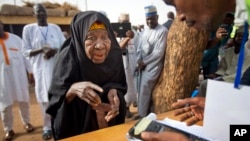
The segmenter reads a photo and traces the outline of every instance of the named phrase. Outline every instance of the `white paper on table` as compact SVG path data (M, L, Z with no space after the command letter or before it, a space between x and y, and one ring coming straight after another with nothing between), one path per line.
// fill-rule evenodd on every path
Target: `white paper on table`
M198 125L187 126L186 123L187 122L182 122L168 118L163 119L165 120L159 121L157 121L163 124L177 129L190 134L197 136L206 140L213 141L217 141L219 140L210 137L205 134L204 135L203 127Z

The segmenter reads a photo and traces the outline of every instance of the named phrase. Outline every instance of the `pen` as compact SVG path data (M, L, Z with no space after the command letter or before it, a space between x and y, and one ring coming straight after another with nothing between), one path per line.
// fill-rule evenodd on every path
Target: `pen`
M196 97L199 93L199 91L197 89L193 91L191 95L191 98Z

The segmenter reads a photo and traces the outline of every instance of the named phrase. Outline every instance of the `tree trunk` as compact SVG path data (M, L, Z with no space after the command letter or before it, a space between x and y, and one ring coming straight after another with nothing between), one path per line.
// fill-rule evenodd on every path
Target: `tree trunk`
M153 91L153 105L155 113L159 113L166 112L172 110L171 105L172 103L177 101L177 99L182 99L190 96L192 92L196 87L198 83L199 71L203 53L208 41L208 33L204 31L197 31L196 29L187 27L184 22L178 20L174 20L174 21L168 33L167 42L167 46L166 50L165 57L164 67L159 79Z

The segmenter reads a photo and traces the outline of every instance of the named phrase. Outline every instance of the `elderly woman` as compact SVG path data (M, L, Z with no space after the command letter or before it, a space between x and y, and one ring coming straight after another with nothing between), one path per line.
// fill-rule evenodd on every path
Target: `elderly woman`
M122 53L118 43L117 42L109 21L103 14L93 11L79 12L73 19L71 25L71 29L72 37L68 38L56 56L56 60L54 68L54 74L49 92L49 97L50 101L47 111L52 117L52 128L55 140L60 139L100 129L101 124L107 123L107 126L110 126L125 123L126 105L124 98L127 88L125 74L122 59ZM97 116L104 114L104 116Z

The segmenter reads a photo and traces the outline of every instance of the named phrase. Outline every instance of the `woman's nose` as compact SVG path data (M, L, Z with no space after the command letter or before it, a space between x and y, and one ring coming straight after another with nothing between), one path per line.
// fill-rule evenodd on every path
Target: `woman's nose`
M101 49L105 47L103 42L101 41L97 41L97 43L95 45L95 49Z

